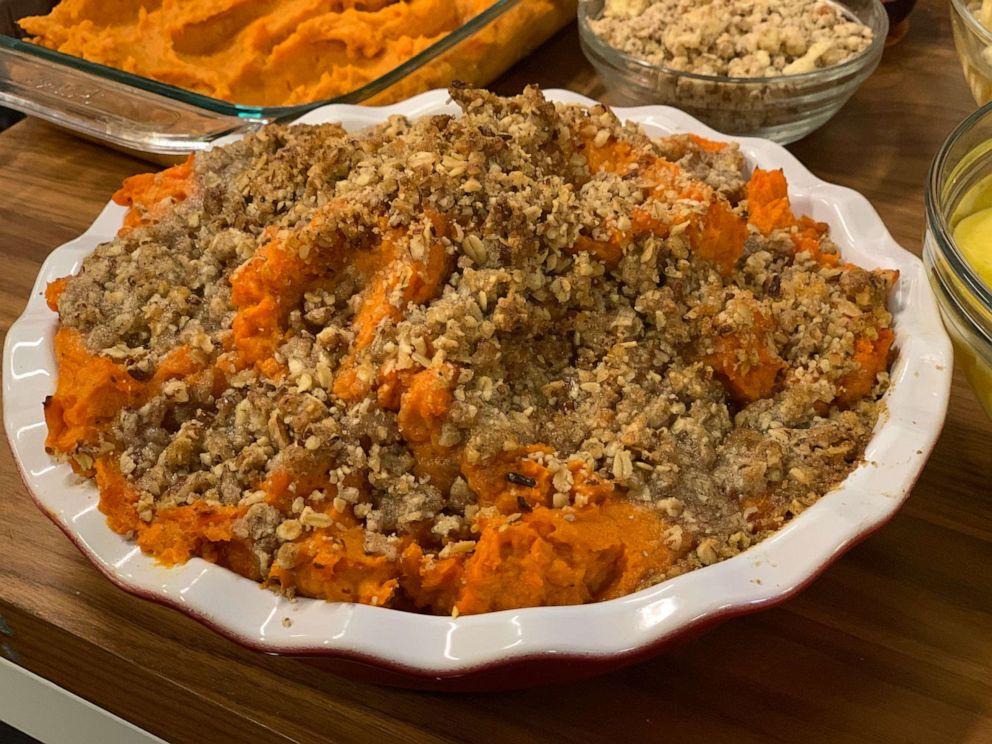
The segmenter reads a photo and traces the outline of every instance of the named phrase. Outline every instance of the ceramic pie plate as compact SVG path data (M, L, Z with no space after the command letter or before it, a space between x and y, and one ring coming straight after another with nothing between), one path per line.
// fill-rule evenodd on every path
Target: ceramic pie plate
M785 170L795 211L827 223L845 258L862 266L899 269L900 277L891 297L897 351L884 413L865 452L865 461L840 485L774 535L737 556L618 599L581 606L527 608L452 619L355 604L306 599L287 600L230 571L197 558L181 566L166 569L109 528L99 510L97 489L45 454L42 400L56 389L52 343L58 321L42 296L47 282L77 271L81 262L98 244L113 239L126 210L110 202L85 234L55 249L44 263L24 313L7 332L3 358L4 425L17 465L35 502L109 579L126 591L180 610L240 644L263 652L319 658L336 670L392 684L467 689L523 686L589 675L645 658L720 621L780 602L810 582L841 554L889 520L906 499L938 437L946 413L953 358L921 261L895 243L870 203L855 191L818 180L781 146L764 140L723 136L673 107L648 106L615 109L620 119L637 122L652 136L686 131L739 143L751 166ZM396 105L378 108L331 104L299 118L299 123L338 122L355 131L398 113L412 118L455 111L445 91L431 91ZM591 100L566 91L551 90L546 95L556 101L592 104Z

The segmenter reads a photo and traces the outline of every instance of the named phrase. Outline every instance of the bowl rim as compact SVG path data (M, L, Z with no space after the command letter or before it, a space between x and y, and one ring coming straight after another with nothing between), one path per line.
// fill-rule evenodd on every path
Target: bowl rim
M785 169L795 201L808 201L813 217L831 224L835 240L861 265L897 267L901 273L893 298L898 354L886 399L888 410L878 423L861 464L842 484L773 535L739 555L620 598L587 605L527 608L453 618L410 613L381 607L300 599L294 602L260 589L256 583L200 559L167 570L111 530L97 508L95 487L74 477L67 465L55 465L43 451L44 425L40 401L52 387L51 333L57 323L42 299L46 282L73 270L92 247L110 238L121 224L125 208L110 203L85 234L53 251L42 266L25 311L6 334L3 359L4 424L15 460L33 500L104 574L126 591L178 609L244 646L269 653L353 659L409 675L440 680L508 668L528 660L597 663L642 656L699 626L781 602L806 585L847 549L889 520L909 494L942 428L950 390L952 354L922 262L895 242L868 201L855 191L817 179L784 148L764 139L723 136L681 111L663 105L614 109L621 120L636 121L654 135L686 131L740 144L751 163ZM309 113L300 122L343 121L352 129L400 114L412 117L454 111L446 91L432 91L395 105L376 108L336 104ZM549 100L590 105L595 101L567 91L546 90ZM281 616L293 619L291 626L276 622Z
M986 44L992 45L992 32L982 24L963 0L951 0L950 4L951 8L957 12L957 15L963 19L973 33L983 39Z
M889 30L888 16L880 0L870 0L876 17L881 22L878 30L873 29L873 37L871 45L858 55L841 63L807 72L772 76L746 77L702 74L668 67L643 60L608 44L591 29L588 7L595 0L579 0L577 17L581 41L591 46L602 57L615 66L616 60L648 73L660 73L710 84L773 85L789 84L798 86L842 78L859 71L881 56ZM830 4L844 6L843 0L826 0Z
M924 196L925 216L941 255L948 261L954 273L983 306L992 311L992 286L979 276L977 272L958 247L944 211L940 206L940 181L952 148L979 123L987 118L992 118L992 101L973 112L955 127L938 149L929 166Z

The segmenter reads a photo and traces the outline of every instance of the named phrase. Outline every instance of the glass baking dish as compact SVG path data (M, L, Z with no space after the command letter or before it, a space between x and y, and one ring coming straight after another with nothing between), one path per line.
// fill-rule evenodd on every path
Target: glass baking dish
M256 106L231 103L65 54L0 33L0 104L119 148L171 157L207 148L212 141L227 134L293 118L327 103L390 103L431 88L446 86L456 79L477 85L488 83L574 18L577 0L496 0L490 7L427 48L380 77L345 95L293 106ZM30 13L15 14L15 20Z

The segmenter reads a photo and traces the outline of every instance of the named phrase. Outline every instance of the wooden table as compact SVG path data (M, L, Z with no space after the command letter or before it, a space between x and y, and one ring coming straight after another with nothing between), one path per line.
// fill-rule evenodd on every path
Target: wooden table
M13 636L0 638L8 655L32 670L173 742L236 741L596 741L619 736L626 740L913 742L992 742L992 426L961 377L957 375L944 434L912 497L893 522L844 557L803 593L778 608L733 621L661 658L605 677L557 687L498 694L442 695L377 688L341 679L302 662L248 652L178 613L127 595L105 580L31 503L16 474L8 449L0 448L0 608ZM973 108L954 54L945 2L922 0L905 41L888 51L878 71L834 120L791 150L819 176L858 189L872 201L898 241L918 252L923 228L923 187L929 160L948 132ZM82 232L123 177L148 168L145 164L84 142L33 120L0 134L0 321L5 329L21 311L42 259L49 250ZM498 83L500 92L515 92L527 81L603 95L603 87L582 58L574 29L565 31Z

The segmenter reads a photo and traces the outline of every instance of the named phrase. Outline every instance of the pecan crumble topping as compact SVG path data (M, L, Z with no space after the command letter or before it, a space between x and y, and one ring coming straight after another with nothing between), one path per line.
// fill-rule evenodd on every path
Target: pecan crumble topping
M587 602L616 597L737 554L779 527L835 487L858 465L881 409L893 332L886 299L898 273L844 263L823 225L792 213L782 173L749 169L736 146L680 134L655 141L605 108L548 103L535 87L512 99L458 86L450 91L462 114L391 120L358 134L334 125L269 127L162 173L130 178L116 198L132 207L120 235L85 259L78 275L50 284L48 298L62 320L55 347L61 376L56 394L46 402L49 450L96 480L110 525L168 564L200 556L288 593L442 613L473 613L522 606Z

